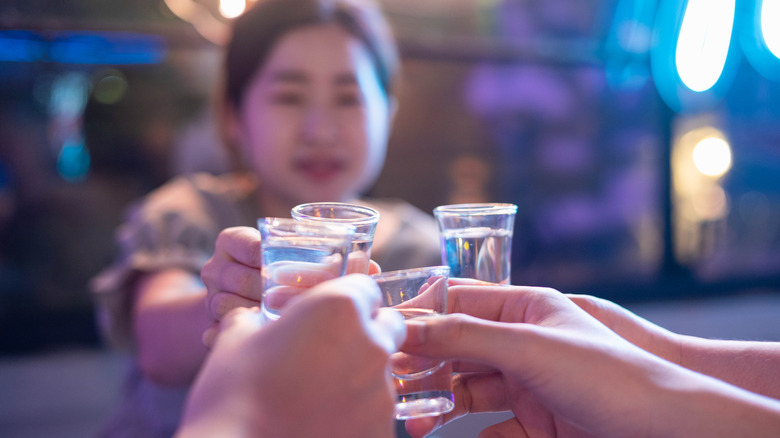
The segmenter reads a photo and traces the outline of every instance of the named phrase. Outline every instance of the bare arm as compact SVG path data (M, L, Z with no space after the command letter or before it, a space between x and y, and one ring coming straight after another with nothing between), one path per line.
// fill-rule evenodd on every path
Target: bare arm
M137 343L139 362L144 373L155 383L168 386L182 386L190 384L194 379L208 351L202 343L202 333L213 323L207 313L204 301L206 291L196 274L180 269L169 269L160 272L143 275L136 284L134 292L133 321L133 330Z
M704 339L691 336L679 335L681 347L680 365L687 368L712 376L753 392L771 397L780 400L780 376L778 372L780 368L780 342L733 341Z
M777 372L780 367L780 343L774 342L733 341L713 340L677 334L664 329L609 301L590 296L578 295L566 295L577 305L628 341L660 357L689 369L711 376L756 393L780 399L780 377Z
M666 437L689 437L693 436L724 437L746 436L757 437L774 437L780 429L780 402L741 389L718 380L693 372L688 376L683 372L670 369L669 374L656 381L649 391L655 402L653 416L655 420L649 436ZM653 371L647 370L647 375Z

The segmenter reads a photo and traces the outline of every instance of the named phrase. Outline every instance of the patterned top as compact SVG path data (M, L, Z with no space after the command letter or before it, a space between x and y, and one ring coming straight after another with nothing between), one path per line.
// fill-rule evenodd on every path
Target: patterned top
M252 178L234 173L217 177L207 173L177 178L152 193L130 208L127 220L116 232L121 252L117 262L93 279L91 287L96 296L98 322L104 335L114 346L133 350L133 341L130 318L131 308L131 286L139 274L174 268L190 270L197 275L213 253L217 236L222 229L235 226L256 226L257 218L262 216L256 207L254 194L258 187ZM381 213L371 257L386 271L441 264L438 231L433 218L403 200L360 200L360 204L371 206ZM171 436L178 423L187 389L172 389L157 387L143 377L133 359L130 366L121 406L102 436Z

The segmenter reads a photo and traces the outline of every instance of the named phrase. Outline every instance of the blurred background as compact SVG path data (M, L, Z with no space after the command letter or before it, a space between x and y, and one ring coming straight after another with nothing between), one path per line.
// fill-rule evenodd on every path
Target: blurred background
M513 245L512 283L547 286L609 298L672 330L708 337L780 340L780 26L780 0L382 0L381 4L399 39L404 70L399 109L384 171L370 195L403 198L428 212L441 203L508 201L519 206ZM226 23L248 6L243 0L5 0L0 6L0 436L90 436L114 401L121 382L123 358L105 348L97 333L87 282L116 256L113 234L128 204L177 174L198 171L220 172L228 168L212 120L212 103ZM467 421L441 436L475 436L479 421Z

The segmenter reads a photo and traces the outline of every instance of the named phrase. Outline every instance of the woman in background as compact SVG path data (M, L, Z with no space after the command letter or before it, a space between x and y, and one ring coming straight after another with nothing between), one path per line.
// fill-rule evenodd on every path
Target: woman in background
M224 229L237 226L254 227L257 217L274 216L289 217L291 208L300 203L318 201L359 202L381 211L372 256L385 270L440 264L437 230L432 218L403 201L365 200L357 198L375 181L382 167L396 103L393 92L398 68L397 52L386 24L378 10L356 0L265 0L234 21L233 35L225 56L223 93L219 104L220 122L227 144L239 165L235 173L218 176L200 174L173 180L138 203L117 233L122 250L121 260L94 280L101 324L110 340L135 352L122 404L102 434L106 436L171 436L178 425L185 396L207 353L200 336L215 321L204 303L206 290L198 275L202 267L214 252L218 234Z

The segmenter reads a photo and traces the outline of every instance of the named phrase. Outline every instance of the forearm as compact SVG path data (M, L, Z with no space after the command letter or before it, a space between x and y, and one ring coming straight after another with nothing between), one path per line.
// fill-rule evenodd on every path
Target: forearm
M690 369L716 378L753 392L777 399L780 399L780 347L780 343L772 342L736 341L713 340L679 335L681 348L680 365Z
M721 437L749 436L754 437L775 437L780 429L780 402L769 398L746 391L713 378L685 370L658 384L652 419L651 437L690 437L694 436Z
M780 343L736 341L718 341L676 334L656 325L609 301L583 295L567 295L577 305L628 341L653 354L678 365L725 381L750 391L780 399L780 377L776 371L780 368Z
M145 374L156 383L169 386L181 386L189 384L193 381L208 351L202 343L202 334L211 324L204 305L205 290L194 274L180 270L169 270L150 275L142 279L137 286L133 322L140 365Z

